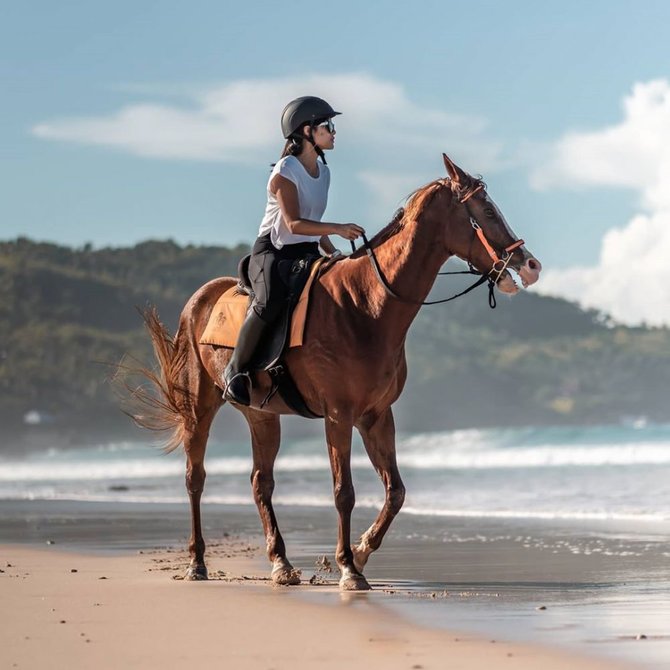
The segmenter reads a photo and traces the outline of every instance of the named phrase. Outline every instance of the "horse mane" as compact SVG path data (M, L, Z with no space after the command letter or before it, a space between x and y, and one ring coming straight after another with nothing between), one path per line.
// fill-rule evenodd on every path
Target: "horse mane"
M468 184L456 190L451 180L442 178L434 180L418 188L407 196L405 206L398 209L391 220L384 228L374 235L370 241L370 246L374 248L402 231L409 222L414 222L419 218L435 196L443 187L448 187L461 199L466 198L479 188L486 189L486 185L480 176L470 178ZM364 251L361 247L356 253L355 257Z
M440 188L445 185L445 180L439 179L431 182L420 187L406 197L406 202L404 206L397 209L391 221L370 239L370 246L374 248L391 238L403 230L406 224L417 219L429 203ZM361 248L356 253L355 257L365 250Z
M370 241L370 245L374 247L383 242L389 239L401 231L404 227L405 208L401 207L396 210L392 219L384 228L374 235Z
M405 217L407 221L416 221L421 215L433 198L442 187L446 186L448 182L443 179L437 179L417 189L407 197L407 203L405 207Z

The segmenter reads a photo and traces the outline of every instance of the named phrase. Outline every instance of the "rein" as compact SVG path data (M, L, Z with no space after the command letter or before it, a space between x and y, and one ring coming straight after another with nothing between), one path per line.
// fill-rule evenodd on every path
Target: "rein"
M363 234L363 245L378 279L388 295L403 302L420 305L429 305L445 303L453 300L468 293L481 285L487 281L489 282L489 305L492 309L496 307L496 300L493 291L495 284L494 280L487 274L480 273L470 266L470 269L462 271L441 272L437 275L442 275L469 274L479 276L476 282L471 285L463 291L448 298L432 301L417 301L402 297L395 293L384 276L373 249L369 244L367 237ZM355 243L351 240L352 251L356 251Z
M474 233L472 237L477 236L494 264L486 275L476 270L468 258L468 270L460 271L439 272L437 276L444 275L471 274L479 277L475 282L464 290L448 298L431 301L417 301L402 297L395 293L384 276L373 248L369 244L367 237L363 234L363 245L377 277L388 295L403 302L419 305L431 305L449 302L470 292L488 281L488 301L490 308L494 309L497 303L494 291L496 283L507 268L511 260L513 251L524 244L524 240L520 239L505 248L500 257L487 239L481 227L471 212L467 202L470 198L483 188L481 184L459 201L465 205ZM352 253L356 251L355 242L351 240Z

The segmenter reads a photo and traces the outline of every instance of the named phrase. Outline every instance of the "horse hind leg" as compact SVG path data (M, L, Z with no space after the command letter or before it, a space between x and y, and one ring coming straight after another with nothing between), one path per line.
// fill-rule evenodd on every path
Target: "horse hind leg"
M212 384L211 401L214 403L193 427L185 430L184 439L184 447L186 455L186 473L185 482L190 501L191 517L191 534L189 546L190 563L185 575L185 579L191 581L208 580L208 573L204 558L205 552L205 543L202 532L200 504L205 482L206 474L204 464L204 460L209 431L215 415L221 404L220 399L220 394Z
M198 348L195 325L204 302L202 296L198 300L190 302L181 315L179 329L173 338L159 319L155 308L144 312L145 323L151 335L154 351L160 370L158 375L143 368L138 371L153 385L157 398L138 389L132 392L138 402L137 412L132 414L138 424L157 430L172 430L172 437L165 448L170 452L182 443L186 454L186 486L190 499L192 530L189 548L191 560L185 578L189 580L207 579L207 571L204 560L205 544L202 535L200 512L200 503L205 481L204 457L211 424L216 413L223 403L221 393L206 370ZM143 416L148 408L148 417Z
M279 450L281 433L279 416L250 408L240 408L249 425L252 443L253 465L251 476L251 483L254 497L264 529L268 557L272 564L271 578L274 583L280 585L300 585L300 572L294 569L286 556L285 545L278 526L272 503L272 496L274 489L274 478L273 473L274 463Z
M392 412L389 408L381 414L373 417L367 417L358 426L365 447L372 464L379 475L385 487L385 502L377 517L371 526L361 537L357 545L352 546L355 566L361 573L371 553L378 549L391 523L402 507L405 496L405 489L397 466L395 444L395 430Z

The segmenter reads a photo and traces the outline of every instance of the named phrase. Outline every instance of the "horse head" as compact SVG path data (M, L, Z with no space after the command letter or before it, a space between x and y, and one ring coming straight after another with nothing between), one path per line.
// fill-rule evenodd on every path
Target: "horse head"
M490 275L502 293L515 294L519 289L507 268L513 269L518 275L524 288L538 281L542 265L525 247L524 242L513 233L500 209L488 195L484 182L471 176L451 161L447 155L442 154L449 177L448 183L452 192L452 216L450 224L445 227L445 245L448 252L466 261L483 274Z

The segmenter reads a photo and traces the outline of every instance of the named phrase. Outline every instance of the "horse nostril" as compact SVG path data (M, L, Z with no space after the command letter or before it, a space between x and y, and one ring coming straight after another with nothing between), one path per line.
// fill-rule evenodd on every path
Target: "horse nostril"
M535 259L532 258L527 261L527 267L531 270L540 272L542 265Z

